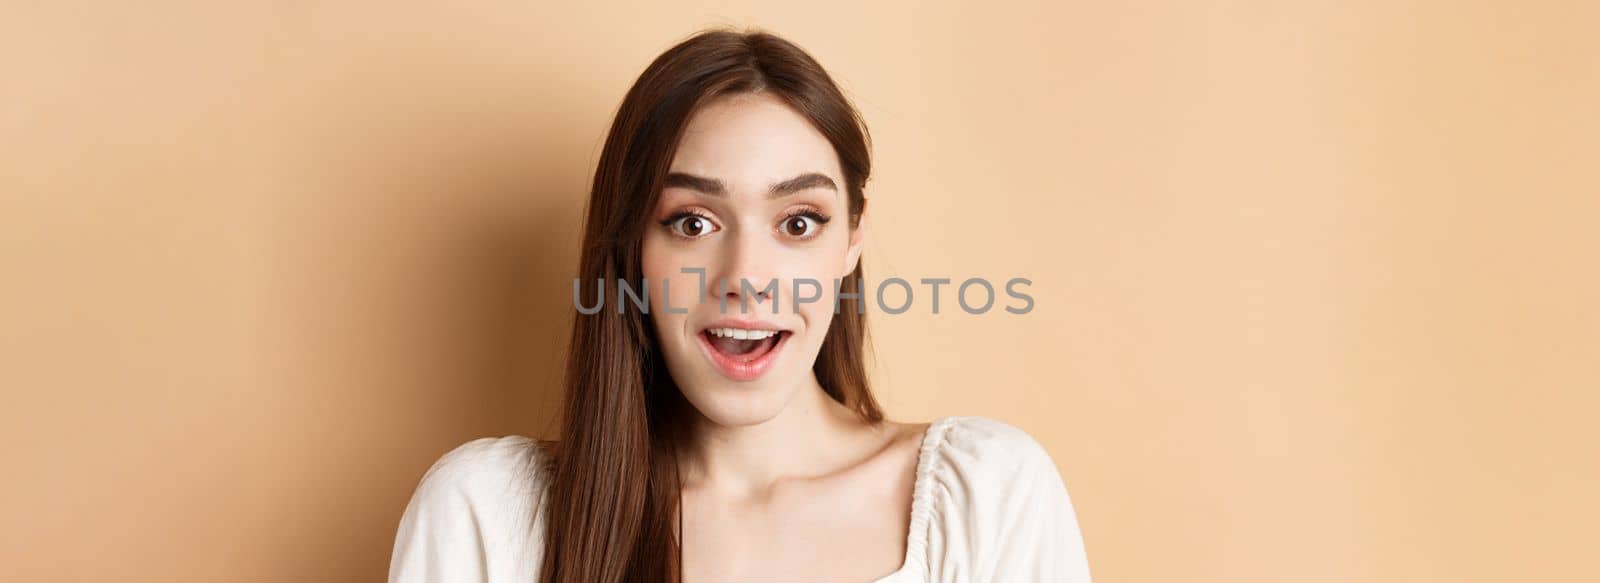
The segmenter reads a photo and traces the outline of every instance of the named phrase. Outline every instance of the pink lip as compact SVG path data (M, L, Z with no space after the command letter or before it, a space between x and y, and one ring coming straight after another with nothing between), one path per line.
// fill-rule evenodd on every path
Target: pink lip
M758 378L770 369L775 362L777 357L787 343L790 333L781 333L776 344L767 352L757 359L747 362L735 360L712 347L704 332L695 334L706 356L724 376L736 381L750 381Z
M777 326L758 321L723 318L699 328L695 335L707 359L726 377L735 381L750 381L759 378L772 367L792 334ZM707 337L705 331L710 328L728 328L726 327L756 330L771 330L780 332L777 343L763 355L751 361L736 360L714 348Z

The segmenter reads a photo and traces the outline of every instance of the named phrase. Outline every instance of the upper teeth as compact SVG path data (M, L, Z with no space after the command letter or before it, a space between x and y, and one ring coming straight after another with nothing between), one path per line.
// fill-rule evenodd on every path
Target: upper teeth
M777 331L767 330L750 330L734 328L712 328L707 331L718 337L729 337L741 340L758 340L765 339L777 334Z

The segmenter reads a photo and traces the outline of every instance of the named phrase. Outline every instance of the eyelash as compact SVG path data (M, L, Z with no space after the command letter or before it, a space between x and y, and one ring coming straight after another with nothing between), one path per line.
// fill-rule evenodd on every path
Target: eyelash
M683 209L675 212L659 222L669 235L684 240L692 240L699 237L686 236L678 234L674 228L673 225L682 219L692 217L698 218L714 225L716 225L707 214L694 209Z
M793 238L803 241L811 239L819 235L826 224L831 221L831 217L822 213L818 208L809 205L805 205L785 215L778 223L780 233L785 222L797 217L803 217L812 220L816 225L814 232L806 236ZM678 234L672 226L684 218L695 217L715 225L710 216L696 209L683 209L673 213L658 223L671 235L680 239L691 240L698 238Z
M796 217L804 217L813 221L817 225L811 234L801 237L795 237L796 240L809 240L819 235L831 218L823 213L815 207L809 205L805 205L785 215L779 222L779 232L785 236L789 236L783 232L783 224Z

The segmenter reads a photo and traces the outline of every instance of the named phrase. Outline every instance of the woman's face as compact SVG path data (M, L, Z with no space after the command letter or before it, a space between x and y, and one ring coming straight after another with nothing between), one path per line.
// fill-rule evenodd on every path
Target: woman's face
M860 252L865 219L854 229L850 228L846 189L835 150L807 119L770 94L759 93L725 96L702 107L688 122L643 241L643 274L648 281L650 313L670 374L687 399L710 421L727 427L759 423L777 415L800 389L814 386L813 366L834 313L834 282L854 270ZM816 298L806 302L794 301L797 281L801 298ZM663 291L663 281L670 290L670 307Z

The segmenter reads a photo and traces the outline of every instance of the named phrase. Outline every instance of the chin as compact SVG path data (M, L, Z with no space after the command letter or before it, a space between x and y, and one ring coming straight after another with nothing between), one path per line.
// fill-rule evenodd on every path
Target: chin
M783 395L774 390L752 392L741 388L742 394L733 394L733 391L720 391L716 394L689 395L688 399L708 421L722 427L738 427L755 425L768 421L782 412L791 395Z
M793 399L795 391L801 386L785 367L777 367L758 379L750 381L736 381L725 377L707 363L691 360L689 368L693 371L682 379L674 373L674 379L686 400L708 420L720 426L733 427L758 424L776 417ZM691 356L696 359L701 358L698 354Z

